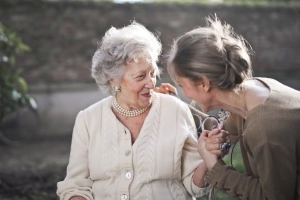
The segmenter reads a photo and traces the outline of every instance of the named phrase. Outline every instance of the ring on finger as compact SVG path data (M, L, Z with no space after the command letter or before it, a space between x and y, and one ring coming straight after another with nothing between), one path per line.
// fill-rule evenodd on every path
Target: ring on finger
M231 144L227 143L223 143L221 144L220 145L220 151L224 152L225 151L229 150L231 146Z

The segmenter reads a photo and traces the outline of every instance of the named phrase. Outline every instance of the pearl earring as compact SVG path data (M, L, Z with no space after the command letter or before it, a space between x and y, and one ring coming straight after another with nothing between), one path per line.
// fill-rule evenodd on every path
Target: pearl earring
M116 93L121 92L121 88L118 84L117 86L114 86L114 90Z

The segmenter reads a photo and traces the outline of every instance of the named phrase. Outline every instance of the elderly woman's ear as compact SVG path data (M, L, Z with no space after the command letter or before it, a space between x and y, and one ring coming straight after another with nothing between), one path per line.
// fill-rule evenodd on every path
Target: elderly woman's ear
M109 79L109 80L111 87L114 87L115 84L114 81L115 83L114 79Z
M115 79L111 78L109 81L112 88L113 88L119 85L119 84Z

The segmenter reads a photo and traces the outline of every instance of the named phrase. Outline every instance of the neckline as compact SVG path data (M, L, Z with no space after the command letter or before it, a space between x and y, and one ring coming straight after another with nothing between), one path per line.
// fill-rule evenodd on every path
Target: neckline
M159 96L159 95L154 92L153 95L152 104L148 113L147 116L146 116L139 134L134 143L132 145L131 143L132 149L138 143L139 143L141 136L147 131L143 130L145 129L145 124L151 123L148 121L153 118L150 116L155 116L155 111L157 108L157 104ZM117 125L123 128L131 134L131 133L127 127L120 121L114 113L112 109L113 109L111 105L113 98L113 96L111 96L109 101L108 102L108 106L110 111L109 111L116 121Z
M265 82L265 81L260 78L256 78L256 77L252 79L259 81L260 82L268 88L270 92L268 98L266 98L266 100L262 103L258 105L252 109L248 111L248 113L247 120L249 115L250 115L258 109L260 108L270 101L270 99L273 94L273 90L269 85L269 84ZM246 123L247 119L246 121L245 119L245 125Z
M124 116L129 117L135 117L140 115L146 111L152 103L146 107L141 109L129 110L124 109L117 101L116 97L114 96L113 95L111 103L112 107L112 109L113 109L118 113Z

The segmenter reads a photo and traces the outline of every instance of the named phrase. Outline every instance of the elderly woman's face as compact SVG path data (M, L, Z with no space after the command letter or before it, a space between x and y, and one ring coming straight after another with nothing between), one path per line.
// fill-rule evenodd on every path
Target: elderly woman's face
M156 71L152 63L150 63L144 58L138 58L138 62L132 61L126 66L126 70L124 74L120 83L121 88L121 92L117 93L117 100L120 105L126 109L138 109L148 107L151 103L153 94L156 83Z

